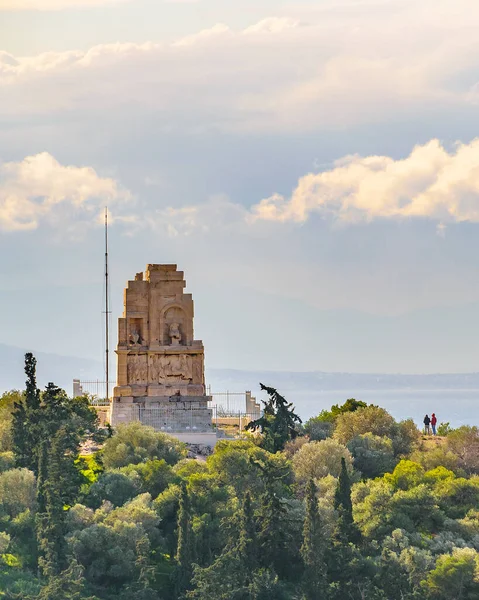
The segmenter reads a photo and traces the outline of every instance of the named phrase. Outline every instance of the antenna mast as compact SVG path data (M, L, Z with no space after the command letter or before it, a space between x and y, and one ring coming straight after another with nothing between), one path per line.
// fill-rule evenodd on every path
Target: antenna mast
M109 284L108 261L108 210L106 206L105 211L105 342L106 366L105 364L106 378L106 400L109 401L109 316L110 312L109 307Z

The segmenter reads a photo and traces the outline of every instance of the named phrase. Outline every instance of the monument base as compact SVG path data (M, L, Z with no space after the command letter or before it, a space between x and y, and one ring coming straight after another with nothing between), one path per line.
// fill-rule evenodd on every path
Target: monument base
M173 435L179 439L178 434L192 436L199 434L204 434L216 436L212 424L212 410L207 407L208 396L192 396L179 398L175 396L171 397L153 397L137 398L131 397L115 397L110 407L110 422L113 427L135 421L139 422L156 430Z

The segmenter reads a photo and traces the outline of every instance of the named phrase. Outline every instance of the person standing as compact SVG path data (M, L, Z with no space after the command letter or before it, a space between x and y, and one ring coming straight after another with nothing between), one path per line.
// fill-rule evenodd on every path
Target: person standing
M424 424L424 429L425 435L430 435L430 423L431 421L428 415L426 414L423 422Z
M431 416L431 422L430 420L433 435L436 436L436 429L437 419L434 412Z

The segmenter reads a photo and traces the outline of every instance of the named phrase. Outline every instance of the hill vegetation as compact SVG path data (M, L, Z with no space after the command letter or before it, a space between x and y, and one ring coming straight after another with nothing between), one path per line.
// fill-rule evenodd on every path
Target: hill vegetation
M100 429L86 398L70 398L52 383L41 393L36 386L36 360L26 355L26 391L10 391L0 398L0 598L30 600L401 600L428 599L447 600L479 598L479 430L472 425L453 430L443 425L441 439L424 438L412 421L398 422L383 409L351 399L302 424L294 409L274 388L262 386L267 396L262 417L240 439L219 441L212 455L204 462L186 458L186 448L178 440L137 423L119 427L116 432ZM79 455L83 442L93 438L103 449L90 456Z

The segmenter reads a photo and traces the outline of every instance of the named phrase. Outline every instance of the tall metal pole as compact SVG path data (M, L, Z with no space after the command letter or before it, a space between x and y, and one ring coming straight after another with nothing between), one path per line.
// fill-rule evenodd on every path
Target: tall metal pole
M106 360L106 400L109 401L109 312L109 284L108 261L108 210L106 206L105 211L105 330L106 342L105 346Z

